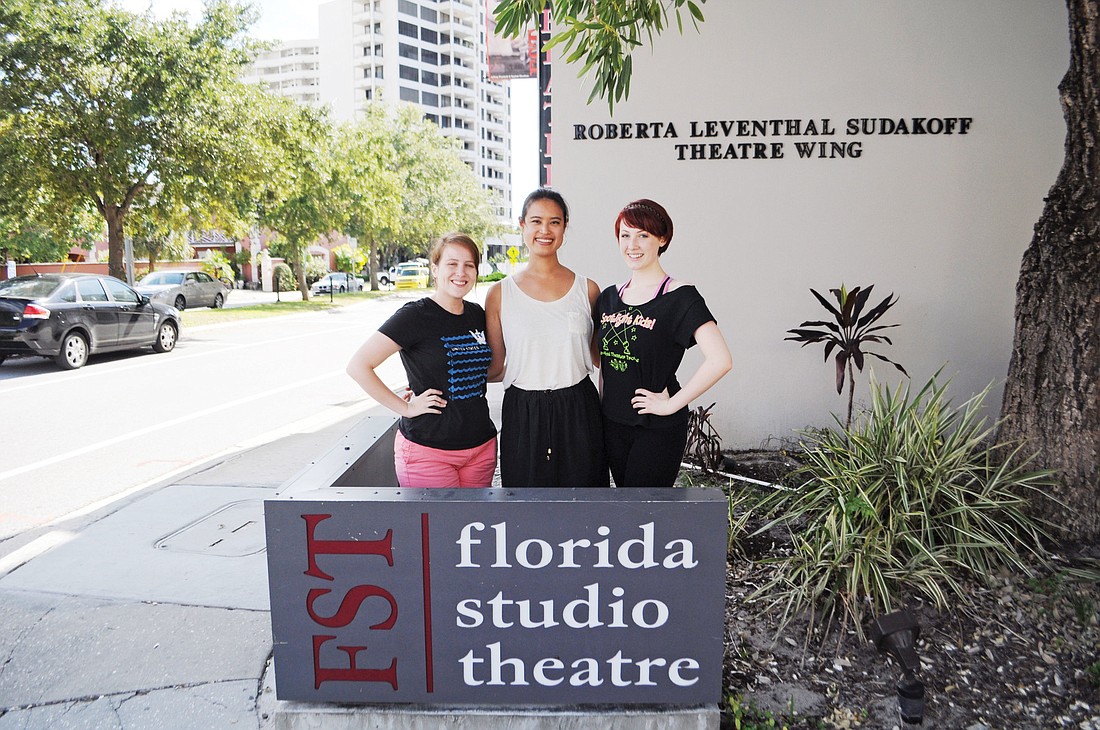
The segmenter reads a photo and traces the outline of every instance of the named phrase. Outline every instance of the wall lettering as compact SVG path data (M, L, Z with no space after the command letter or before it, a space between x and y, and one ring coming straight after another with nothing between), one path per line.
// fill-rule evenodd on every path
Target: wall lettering
M610 142L646 140L673 140L668 148L675 161L726 160L834 159L860 159L873 139L882 137L949 136L969 135L973 122L973 117L852 117L840 121L829 118L696 120L686 122L662 121L611 122L573 125L573 142Z

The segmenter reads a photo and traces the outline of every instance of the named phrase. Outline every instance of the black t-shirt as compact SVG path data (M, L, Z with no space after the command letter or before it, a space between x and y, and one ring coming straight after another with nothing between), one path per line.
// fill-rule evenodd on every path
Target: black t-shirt
M657 428L676 426L687 423L688 407L668 416L640 414L630 405L636 389L641 388L658 393L667 388L670 397L682 389L675 376L686 349L695 344L694 333L701 325L715 320L695 286L683 285L638 306L623 303L615 286L606 288L598 298L595 311L595 324L600 334L601 375L603 382L602 408L605 417L617 423Z
M485 395L491 352L485 337L486 320L483 308L476 303L464 302L464 312L458 316L447 311L427 297L403 306L378 329L401 347L400 354L408 379L409 387L418 394L429 388L440 389L447 404L440 414L427 413L413 418L402 417L399 428L407 440L421 445L444 450L458 450L477 447L496 435Z

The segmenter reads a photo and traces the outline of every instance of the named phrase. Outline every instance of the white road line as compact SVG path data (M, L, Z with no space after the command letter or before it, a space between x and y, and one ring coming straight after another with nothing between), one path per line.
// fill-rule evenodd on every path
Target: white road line
M325 379L337 377L347 377L345 371L341 369L331 371L315 377L271 389L267 389L253 395L222 403L216 406L198 411L129 432L42 460L0 473L0 481L89 453L151 433L176 426L182 423L201 418L257 400L267 399L274 394L299 388Z
M0 473L0 481L70 459L141 436L244 404L253 401L268 398L274 394L302 387L332 377L347 377L345 370L341 369L249 396L140 429ZM288 434L322 427L327 424L323 411L229 448L221 454L231 453L280 438ZM405 374L399 358L393 356L379 368L379 376L397 390L396 383L404 383ZM136 487L109 498L108 502L191 468L200 461L208 461L211 457L207 456ZM330 422L334 422L355 412L377 404L365 394L361 409L358 405L332 412L334 416Z
M217 346L203 352L196 352L178 355L168 354L142 359L133 363L107 369L96 368L89 370L82 369L75 373L67 372L48 373L46 378L33 382L6 387L0 382L0 394L4 394L57 384L60 379L64 378L64 384L99 376L108 376L134 369L157 366L165 366L196 358L222 354L238 349L257 347L283 343L300 339L313 337L319 334L327 335L345 330L354 330L363 331L363 325L357 324L312 330L311 332L251 343L231 343ZM363 340L370 334L364 331Z

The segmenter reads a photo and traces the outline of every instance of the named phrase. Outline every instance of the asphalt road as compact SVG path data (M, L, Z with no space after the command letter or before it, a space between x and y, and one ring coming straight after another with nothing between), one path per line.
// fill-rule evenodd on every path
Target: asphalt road
M318 428L376 406L345 373L346 363L360 343L403 303L418 295L393 296L324 312L295 315L184 329L175 352L155 355L151 350L96 356L80 371L59 371L51 361L35 358L13 358L0 365L0 541L58 520L89 512L208 460L293 433ZM396 388L404 383L404 373L396 356L383 365L382 378Z

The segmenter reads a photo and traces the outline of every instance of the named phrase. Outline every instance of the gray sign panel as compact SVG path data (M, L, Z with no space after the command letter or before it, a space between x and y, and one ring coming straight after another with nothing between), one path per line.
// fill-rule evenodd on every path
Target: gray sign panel
M419 490L354 488L321 490L291 499L265 502L277 694L283 700L463 705L702 704L720 701L727 524L726 500L718 489L639 489Z

